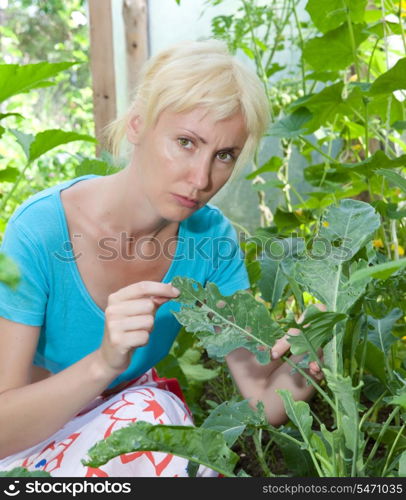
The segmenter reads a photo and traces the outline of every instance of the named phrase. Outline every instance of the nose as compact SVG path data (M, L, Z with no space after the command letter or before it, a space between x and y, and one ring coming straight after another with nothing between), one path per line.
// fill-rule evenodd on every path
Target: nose
M200 190L204 190L208 186L210 181L211 167L211 157L208 155L199 155L191 164L189 169L189 173L188 180L196 189Z

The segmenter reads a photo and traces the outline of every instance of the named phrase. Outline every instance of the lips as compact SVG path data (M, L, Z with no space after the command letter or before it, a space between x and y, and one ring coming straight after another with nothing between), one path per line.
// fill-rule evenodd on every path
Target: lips
M177 200L179 204L188 208L193 208L197 206L198 204L198 200L193 199L183 196L175 194L172 194L173 197Z

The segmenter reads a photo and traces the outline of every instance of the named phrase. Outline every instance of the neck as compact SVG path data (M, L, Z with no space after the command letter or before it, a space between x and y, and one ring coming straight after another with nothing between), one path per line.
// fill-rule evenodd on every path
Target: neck
M164 219L158 215L148 201L140 188L139 184L132 174L134 170L128 167L115 174L104 177L97 195L98 203L98 217L102 225L103 231L109 234L118 234L125 233L127 237L138 239L142 237L148 237L155 238L160 234L169 226L174 226L173 222Z

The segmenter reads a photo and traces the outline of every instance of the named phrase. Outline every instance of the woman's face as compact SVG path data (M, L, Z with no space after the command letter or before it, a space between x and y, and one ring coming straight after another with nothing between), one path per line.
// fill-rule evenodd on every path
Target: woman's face
M216 194L229 178L234 168L237 159L247 138L244 120L242 114L238 113L227 119L216 121L211 112L199 107L191 111L179 113L168 110L163 111L154 126L142 131L142 121L137 117L132 120L128 138L135 146L132 166L137 172L137 183L145 196L151 207L162 218L173 221L181 221L203 206Z

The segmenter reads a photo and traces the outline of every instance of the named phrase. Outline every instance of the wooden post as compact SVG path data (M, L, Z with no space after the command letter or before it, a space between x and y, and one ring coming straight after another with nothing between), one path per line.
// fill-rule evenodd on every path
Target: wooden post
M96 137L100 143L97 148L98 153L102 148L102 129L117 116L115 70L114 57L113 34L112 7L111 0L89 0L90 36L90 62L92 77L95 129Z
M93 93L95 128L96 136L100 144L97 148L98 154L103 146L103 128L127 109L140 68L149 55L147 0L89 0L90 37L91 47L91 68L93 84Z
M123 17L125 28L126 58L127 75L128 95L130 98L134 91L136 84L138 75L140 68L147 59L149 55L148 24L148 19L147 0L123 0Z

